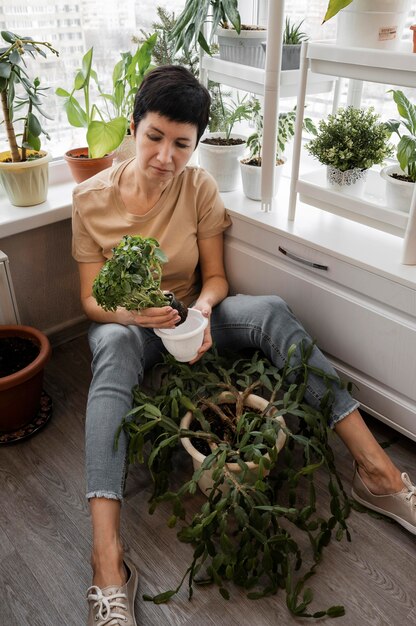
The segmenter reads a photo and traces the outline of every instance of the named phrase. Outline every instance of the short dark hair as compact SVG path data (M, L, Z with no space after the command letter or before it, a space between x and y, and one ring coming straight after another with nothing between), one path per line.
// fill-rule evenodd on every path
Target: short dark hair
M208 91L189 70L182 66L176 65L166 65L155 68L146 74L136 94L133 115L133 121L136 128L147 112L156 112L172 121L192 124L197 127L197 145L208 124L211 99Z

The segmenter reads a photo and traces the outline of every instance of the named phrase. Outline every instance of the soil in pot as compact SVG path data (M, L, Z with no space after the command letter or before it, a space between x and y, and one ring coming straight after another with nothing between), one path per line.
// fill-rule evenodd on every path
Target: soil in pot
M227 139L223 137L210 137L201 141L201 143L212 145L225 146L240 145L245 143L245 140L238 138L231 138L231 137Z
M40 351L40 347L29 339L20 337L5 337L0 339L0 378L7 376L19 371L24 368L36 359Z
M262 163L262 158L260 157L255 157L251 158L241 159L241 162L247 165L259 167L261 167ZM276 165L283 165L286 161L282 159L276 159Z
M165 291L164 295L169 299L170 305L174 309L176 309L181 319L174 325L178 326L184 323L187 318L188 314L188 307L181 301L176 298L173 292Z

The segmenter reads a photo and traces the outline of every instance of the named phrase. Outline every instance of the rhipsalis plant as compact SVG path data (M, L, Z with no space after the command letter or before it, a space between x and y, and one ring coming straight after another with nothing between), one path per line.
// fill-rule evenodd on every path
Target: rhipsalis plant
M156 394L148 394L140 386L134 387L134 407L123 420L116 437L124 430L129 437L128 450L130 463L147 463L154 481L154 490L150 502L150 514L162 502L170 502L173 510L167 524L172 528L178 525L177 539L193 546L193 557L178 587L144 599L159 603L166 602L177 593L187 577L190 600L195 586L216 583L223 598L229 599L231 583L242 586L252 600L285 590L289 610L298 617L336 617L344 614L343 606L333 606L321 611L310 611L313 593L306 583L316 570L324 549L332 539L350 538L346 524L351 506L337 472L328 439L332 389L340 381L308 364L313 344L290 347L285 367L279 372L268 360L256 354L248 357L221 357L213 350L192 366L177 362L170 356L165 357L164 372ZM174 469L172 457L182 437L190 437L194 446L211 442L202 465L175 492L170 485ZM318 411L305 403L304 396L309 375L321 376L327 384L328 390ZM203 474L212 470L213 487L195 514L186 510L190 495L196 494L198 482ZM327 473L330 513L326 514L317 497L315 475L318 471ZM234 424L232 428L223 428L218 395L226 389L236 400L236 417L233 421L232 404L228 404L226 420ZM244 395L254 390L268 398L268 408L258 413L244 406ZM286 447L277 455L275 445L282 426L269 417L268 411L272 407L285 418ZM298 543L299 531L309 540L312 566L304 567L304 555ZM180 428L180 420L187 410L193 411L193 423L189 429ZM247 481L249 460L259 466L253 479ZM230 474L228 462L237 462L241 470L240 474ZM294 352L301 356L292 365Z
M39 114L48 119L53 119L43 111L41 107L45 89L40 87L40 81L38 77L31 79L26 70L25 54L33 58L46 57L48 52L59 55L49 42L43 41L37 41L27 36L20 36L9 31L1 31L1 37L8 45L0 49L0 93L3 117L7 139L9 143L11 162L20 162L38 157L35 155L28 155L27 150L39 151L41 147L40 135L44 134L49 139L48 134L42 127L38 118ZM17 124L21 127L21 132L16 128ZM14 117L17 112L19 117Z
M160 248L157 239L126 235L112 251L114 255L105 262L94 282L92 292L98 304L105 310L114 311L119 307L123 307L129 310L138 310L153 307L161 307L169 305L178 310L181 319L180 323L184 322L187 316L187 308L182 302L177 300L172 292L162 291L160 287L162 276L162 264L167 261L167 257Z

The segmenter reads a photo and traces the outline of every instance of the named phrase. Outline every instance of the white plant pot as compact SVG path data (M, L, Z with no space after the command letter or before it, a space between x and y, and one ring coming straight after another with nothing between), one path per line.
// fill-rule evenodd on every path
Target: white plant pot
M154 329L154 333L161 339L168 352L174 356L177 361L184 362L188 362L195 358L198 350L202 344L205 329L208 323L208 319L197 309L189 308L187 318L184 323L172 329Z
M182 437L181 443L190 455L192 459L193 465L195 471L199 469L206 457L193 446L190 438ZM209 496L211 490L213 485L212 473L215 469L215 465L211 470L205 470L198 482L198 486L205 495ZM256 395L252 394L247 397L245 405L255 409L264 410L268 404L268 400ZM258 465L253 462L246 462L251 474L246 479L253 482L257 479ZM192 412L188 411L182 419L180 424L180 428L189 430L193 417ZM283 448L286 440L286 435L283 430L280 430L277 437L276 448L278 452ZM219 396L219 403L235 403L235 401L226 391ZM276 410L273 406L269 413L284 427L286 426L283 416L277 414ZM236 463L227 463L227 467L229 471L235 474L241 474L241 467ZM223 493L229 489L225 483L220 488ZM266 476L269 472L265 470L264 475Z
M212 145L203 143L203 140L208 137L225 137L225 133L218 132L216 133L208 133L204 135L199 143L198 152L199 165L207 171L214 177L221 192L233 191L238 187L240 178L239 175L239 159L244 153L246 146L246 137L243 135L232 133L231 137L237 139L242 139L245 143L229 146L224 146Z
M372 48L378 48L392 50L399 48L402 34L410 8L408 0L355 0L338 14L337 43L341 46L346 46Z
M219 50L219 55L221 59L235 63L261 68L265 68L265 53L261 44L267 39L267 30L241 30L239 35L235 30L218 27L216 33L218 38Z
M261 200L262 196L261 193L261 183L262 167L245 164L240 159L240 166L243 190L244 194L249 198L255 200ZM284 163L275 166L274 175L274 185L273 196L277 194L281 178ZM283 159L285 163L287 159Z
M49 163L52 158L51 154L41 150L43 157L29 161L10 163L2 162L1 159L10 154L10 151L0 152L0 180L5 189L11 203L16 206L22 207L36 205L44 202L47 198L49 179Z
M409 213L412 197L415 187L414 183L398 180L392 177L393 173L405 175L399 166L394 164L385 167L379 172L385 182L386 190L386 204L388 208L403 211Z
M327 180L327 186L333 191L357 197L361 197L364 193L366 179L368 170L362 170L358 168L351 169L344 172L330 166L326 166Z

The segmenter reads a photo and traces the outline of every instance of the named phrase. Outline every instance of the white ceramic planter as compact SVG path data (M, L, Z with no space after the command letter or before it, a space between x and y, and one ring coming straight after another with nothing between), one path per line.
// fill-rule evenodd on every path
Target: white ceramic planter
M345 46L386 49L393 50L399 47L402 34L410 8L408 0L354 0L351 4L341 10L338 15L337 42L340 46Z
M261 68L265 68L265 53L261 44L267 39L267 30L241 30L239 35L235 30L229 29L217 28L216 35L217 33L219 48L219 54L221 59L235 63Z
M244 194L249 198L255 200L261 200L261 180L262 168L257 166L244 164L240 159L240 166L243 189ZM275 166L274 175L274 196L277 194L281 178L284 162L283 164Z
M390 176L395 173L403 175L403 172L398 165L391 165L383 168L379 173L385 182L386 188L386 204L388 208L403 211L408 213L410 208L411 201L415 185L414 183L398 180Z
M47 197L49 180L49 163L53 157L45 151L40 152L44 155L40 158L29 161L13 163L6 163L1 161L1 159L10 154L9 151L0 153L0 179L4 187L11 203L13 205L22 207L36 205L45 201Z
M344 172L330 166L326 166L327 180L327 186L333 191L340 193L361 197L364 193L366 179L368 170L362 170L358 168L351 169Z
M232 133L231 138L242 139L245 143L229 146L221 146L202 143L206 137L225 137L225 133L217 132L215 133L208 133L204 135L199 143L198 152L199 165L207 171L214 177L221 192L233 191L238 187L240 178L239 173L239 160L244 153L246 146L246 137L243 135Z
M200 310L189 308L187 318L184 323L172 329L154 329L155 334L160 337L166 349L174 356L177 361L184 362L188 362L195 358L198 350L202 344L204 332L209 320L201 314Z
M193 446L190 439L183 437L180 441L192 458L194 470L199 469L206 457ZM212 473L215 467L213 469L204 471L198 483L199 488L208 497L213 485ZM246 406L260 410L264 410L268 406L268 401L258 395L250 394L246 400ZM193 415L189 410L182 419L180 425L181 429L189 429L192 421ZM280 429L276 443L276 448L278 452L283 448L286 440L286 434ZM246 463L251 473L247 480L256 480L258 469L258 465L253 462ZM225 403L234 403L234 399L226 391L219 396L219 401ZM241 474L241 467L236 463L227 463L228 470L236 474ZM274 418L280 422L283 427L286 425L282 416L276 414L276 410L272 408L269 414L274 416ZM223 484L220 490L224 492L228 490L227 485ZM263 475L267 475L267 470Z

